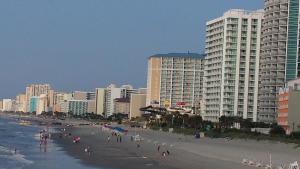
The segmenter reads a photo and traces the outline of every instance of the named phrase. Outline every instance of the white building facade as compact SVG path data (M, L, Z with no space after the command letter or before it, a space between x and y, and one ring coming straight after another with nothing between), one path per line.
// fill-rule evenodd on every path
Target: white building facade
M206 43L205 48L206 60L205 60L203 101L204 109L203 116L204 120L214 121L218 121L219 117L224 116L237 116L254 121L257 121L257 107L259 66L260 52L260 45L261 29L263 17L263 11L248 11L236 9L225 12L223 16L207 22L206 27Z
M108 117L114 114L114 100L117 98L126 98L126 88L119 88L115 86L117 85L111 84L106 88L105 97L105 116Z

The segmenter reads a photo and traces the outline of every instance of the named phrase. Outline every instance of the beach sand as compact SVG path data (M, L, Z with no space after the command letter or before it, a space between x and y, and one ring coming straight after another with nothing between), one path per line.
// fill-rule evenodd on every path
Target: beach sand
M122 143L117 142L116 137L112 137L110 132L101 130L101 126L78 126L82 123L90 123L83 120L71 119L63 120L26 117L12 116L8 115L11 117L29 120L38 123L50 124L53 122L62 122L63 126L52 126L55 128L66 128L66 133L72 133L71 137L64 137L60 138L58 133L53 134L52 139L68 154L78 159L83 163L97 168L126 169L144 168L157 169L193 169L197 168L204 169L240 169L257 168L255 167L242 164L242 160L245 159L260 163L265 165L270 163L270 153L272 162L274 168L282 164L288 165L290 163L296 161L300 161L300 148L293 144L289 144L267 141L246 140L236 139L232 140L203 138L199 139L195 139L191 136L186 136L178 134L139 128L131 128L127 126L117 125L129 130L127 135L122 136ZM139 143L141 147L137 148L137 142L131 141L130 136L138 134L144 139ZM72 141L73 136L77 136L81 137L81 142L75 145ZM88 146L90 146L92 153L89 155L83 151ZM163 158L162 153L168 150L170 154ZM67 124L75 125L77 127L66 127ZM107 142L107 136L111 137L110 142ZM156 151L159 144L160 146L160 152ZM0 113L0 116L8 116L4 114Z
M143 168L156 169L193 169L197 168L204 169L247 169L255 167L242 164L242 160L245 158L252 161L267 164L269 163L269 152L272 156L273 166L279 166L280 164L292 162L300 159L300 150L296 148L292 144L272 143L267 141L241 140L209 139L210 138L196 139L190 136L185 136L177 134L141 129L134 129L128 128L129 131L127 135L122 136L122 143L117 142L117 138L107 131L102 131L100 126L81 126L79 127L70 127L65 129L67 133L72 133L72 135L81 137L81 142L75 145L72 141L72 137L68 137L59 138L57 134L53 137L56 143L62 147L68 153L72 156L82 161L82 163L96 167L118 169L139 169ZM130 136L139 133L144 140L139 143L141 147L137 148L137 142L131 141ZM92 151L91 155L83 151L88 145ZM167 149L171 155L162 156L162 152L167 152ZM108 136L110 136L110 142L106 141ZM160 144L160 152L156 149Z

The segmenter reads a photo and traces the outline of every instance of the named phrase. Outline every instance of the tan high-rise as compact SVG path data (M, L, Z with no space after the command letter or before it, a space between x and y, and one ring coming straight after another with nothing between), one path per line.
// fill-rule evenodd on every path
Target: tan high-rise
M197 54L193 53L171 53L167 54L160 54L149 57L148 62L148 76L147 89L148 87L147 96L147 105L151 105L155 104L163 107L166 103L175 108L177 103L183 103L187 107L193 107L198 105L202 98L203 71L204 55Z

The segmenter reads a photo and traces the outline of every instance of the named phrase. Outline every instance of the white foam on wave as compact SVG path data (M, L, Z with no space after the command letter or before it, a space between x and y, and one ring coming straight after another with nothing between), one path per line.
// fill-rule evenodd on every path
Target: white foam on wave
M6 147L0 146L0 157L6 159L6 160L10 160L15 161L19 163L28 165L33 163L33 161L29 160L26 159L24 155L20 154L21 153L14 154L14 151L13 151Z

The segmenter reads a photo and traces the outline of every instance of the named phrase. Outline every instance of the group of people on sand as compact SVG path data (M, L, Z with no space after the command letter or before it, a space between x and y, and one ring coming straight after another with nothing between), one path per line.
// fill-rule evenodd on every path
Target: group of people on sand
M47 151L47 147L48 139L50 138L50 134L44 130L41 130L40 133L40 148L41 150L43 145L44 149L44 153L45 152Z
M116 141L120 143L122 142L122 138L121 134L114 132L111 133L112 138L113 137L116 137ZM110 142L111 136L110 138L110 134L108 137L107 135L107 142Z
M45 130L41 130L43 131L40 131L40 146L44 145L48 145L47 144L49 137L49 132L48 134Z
M167 157L165 156L170 155L170 151L167 149L166 151L162 151L161 155L164 157ZM158 153L160 153L161 147L159 144L157 148Z

